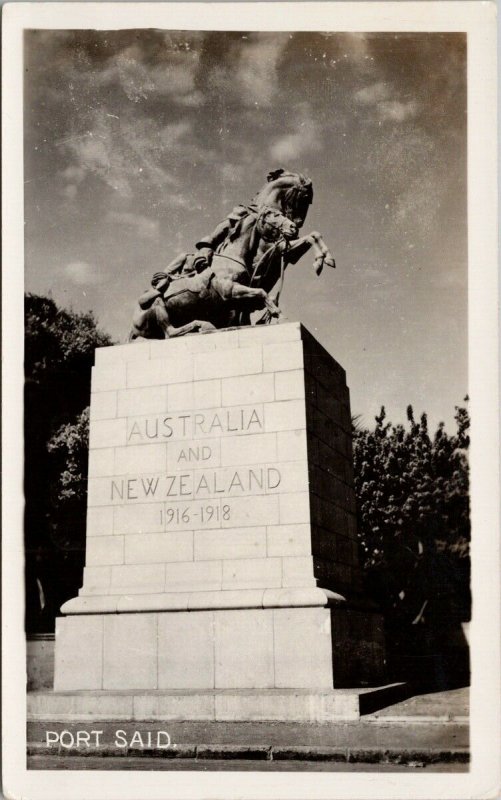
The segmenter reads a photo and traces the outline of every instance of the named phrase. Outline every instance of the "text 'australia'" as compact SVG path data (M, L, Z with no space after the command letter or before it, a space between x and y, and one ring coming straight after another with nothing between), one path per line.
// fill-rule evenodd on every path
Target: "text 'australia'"
M127 444L135 444L149 440L168 439L189 439L212 436L217 437L222 435L259 432L263 427L262 412L258 409L251 407L245 408L232 408L225 410L192 413L169 416L156 416L130 421L127 437Z

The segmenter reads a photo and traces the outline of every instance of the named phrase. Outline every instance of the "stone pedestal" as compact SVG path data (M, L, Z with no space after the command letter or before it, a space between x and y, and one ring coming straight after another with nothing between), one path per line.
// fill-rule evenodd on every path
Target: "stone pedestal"
M86 564L80 595L66 603L56 629L55 690L321 689L382 682L384 657L381 618L363 601L358 561L352 467L349 395L344 371L299 323L286 324L235 329L171 340L146 342L98 349L92 380Z

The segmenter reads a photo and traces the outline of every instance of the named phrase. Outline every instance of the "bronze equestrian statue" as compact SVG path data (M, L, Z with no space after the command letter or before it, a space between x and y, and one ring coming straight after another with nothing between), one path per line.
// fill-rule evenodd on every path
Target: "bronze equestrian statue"
M237 206L212 234L198 241L196 254L183 254L170 263L165 271L154 274L151 288L140 297L134 315L130 340L149 338L170 338L196 332L250 324L250 314L258 309L266 311L260 322L269 322L281 313L277 305L287 264L296 263L312 246L316 255L313 267L318 276L325 265L335 268L335 263L320 234L316 231L302 237L298 236L313 198L312 182L303 175L278 169L268 174L267 183L247 206Z

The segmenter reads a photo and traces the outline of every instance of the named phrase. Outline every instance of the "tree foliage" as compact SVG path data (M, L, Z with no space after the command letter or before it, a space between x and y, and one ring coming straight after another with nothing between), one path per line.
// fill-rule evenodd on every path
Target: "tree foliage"
M85 435L78 444L78 430L82 435L86 425L85 411L90 399L90 376L96 347L112 344L111 338L99 329L92 313L81 313L59 308L51 298L27 293L25 300L25 532L26 558L26 621L29 629L50 629L57 609L78 587L83 564L85 536L85 475L78 482L77 462L86 463L83 451L86 446ZM74 424L77 430L71 433Z
M427 635L433 630L469 619L470 609L470 578L469 544L470 538L468 445L469 416L466 407L456 407L456 431L450 436L441 422L433 435L429 433L426 413L417 422L411 406L407 409L408 426L387 423L384 406L376 420L376 427L371 431L354 426L354 460L359 536L368 589L385 614L392 638L408 648L410 636L416 636L419 625L426 625Z

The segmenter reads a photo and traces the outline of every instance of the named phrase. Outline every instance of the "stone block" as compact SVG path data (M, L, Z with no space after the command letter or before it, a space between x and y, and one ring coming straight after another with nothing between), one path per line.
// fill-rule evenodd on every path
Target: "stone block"
M91 391L93 394L99 392L105 392L126 388L126 366L125 362L119 362L100 367L92 367L91 374Z
M118 506L114 508L114 515L113 530L115 534L153 533L163 531L165 527L164 503L152 503L150 504L140 504L124 506Z
M86 615L63 618L56 618L55 672L54 685L55 691L66 691L74 689L89 690L102 689L103 652L102 648L103 636L103 616ZM85 658L82 658L82 642L87 642Z
M322 608L273 609L274 631L274 660L275 686L281 688L287 687L333 689L333 675L330 610Z
M276 524L280 523L279 512L279 495L262 495L258 496L253 496L233 498L227 503L230 507L230 517L226 522L223 518L222 527L228 528L248 526L260 526L268 524Z
M223 561L223 581L222 588L225 590L242 590L262 588L279 588L282 584L282 567L280 558L260 558L248 559L231 559Z
M167 446L164 442L146 445L132 445L115 448L115 475L121 475L160 472L165 471L167 464Z
M300 429L306 427L305 405L303 400L295 400L277 401L264 404L265 432L292 430Z
M218 560L201 561L165 564L165 582L164 591L169 592L217 591L222 589L222 562Z
M150 340L149 345L150 359L153 360L169 358L175 360L185 358L189 351L187 341L189 337L180 337L166 340Z
M221 390L221 380L207 380L205 381L198 381L193 383L193 409L202 409L217 408L222 405Z
M103 536L89 537L87 541L86 550L86 566L100 566L120 564L124 563L124 537L115 535Z
M280 482L276 489L281 492L292 494L298 492L300 493L308 491L308 468L305 461L292 461L278 464L275 469L280 473ZM272 482L275 483L277 479Z
M158 614L158 689L193 689L214 687L214 620L212 611L205 612L183 612Z
M194 357L194 380L203 380L261 373L262 369L262 347L247 347L245 354L245 358L237 357L229 354L230 351L219 351L196 354Z
M203 561L223 559L248 559L266 557L266 527L247 527L245 528L238 528L207 530L196 530L194 534L194 559Z
M115 452L114 448L102 448L98 449L89 450L88 473L89 477L97 477L110 476L114 474L115 464Z
M90 420L96 420L114 418L117 416L117 391L104 391L102 392L97 392L91 396L90 413Z
M161 413L167 410L167 386L159 385L161 386L150 386L134 389L131 388L118 391L117 412L118 417L125 417L137 415L138 412L144 414L157 413Z
M145 564L171 562L184 562L193 560L193 532L182 532L169 533L131 534L125 537L125 564Z
M107 593L111 583L111 566L86 566L84 569L83 586L83 590L80 591L80 594L93 593L91 594Z
M279 495L279 520L280 524L301 523L310 521L310 505L309 501L310 497L308 492L299 492L294 494L283 494ZM271 519L268 521L271 523Z
M282 431L277 433L277 457L278 461L291 461L305 459L307 458L307 438L305 429L292 430Z
M301 335L300 324L295 322L290 323L285 323L269 326L251 326L243 327L238 329L238 341L240 347L246 347L260 345L268 345L273 343L277 343L295 341L300 341Z
M289 525L267 526L267 554L269 557L294 556L306 556L311 554L311 536L309 524L289 524Z
M163 385L187 382L193 380L193 363L192 359L158 358L150 361L138 362L131 362L127 364L127 388L131 388Z
M289 341L281 343L267 344L263 345L263 370L265 373L278 371L303 369L303 349L302 342Z
M122 345L115 345L104 347L97 347L95 353L95 365L105 368L113 364L118 363L139 360L148 360L150 356L150 346L148 341L138 340L135 342Z
M316 587L316 583L313 571L313 558L310 556L287 556L282 558L282 586L287 588L290 587Z
M223 378L221 382L222 396L222 406L232 406L257 402L273 401L275 399L274 378L273 374L258 374L256 375L245 375L237 377L227 378Z
M161 564L149 564L145 565L132 565L112 566L110 593L116 594L133 593L156 593L164 591L165 583L165 565Z
M194 383L191 381L186 383L172 384L168 385L168 397L167 406L169 411L185 411L194 407Z
M221 465L226 466L273 462L277 461L276 433L261 434L256 433L243 436L226 437L221 439Z
M111 535L113 532L113 507L109 506L107 507L96 507L87 509L87 521L86 525L87 537L96 536L102 536Z
M221 466L221 445L224 439L206 439L202 442L198 439L184 440L167 444L167 469L169 472L185 469L187 465L208 468L212 468Z
M94 420L90 426L89 435L89 445L90 449L99 448L106 448L122 446L126 444L126 418L116 418L118 419L100 420Z
M215 611L215 688L271 688L274 684L273 643L273 625L272 610L244 610Z
M103 673L103 689L109 689L156 689L158 685L157 676L157 615L145 613L143 614L129 614L107 615L104 620Z
M305 397L305 391L304 372L301 370L290 370L292 371L275 372L275 400L302 399Z
M166 693L135 695L134 700L134 712L136 720L157 720L161 722L177 720L181 721L198 720L211 720L215 719L214 698L213 693L195 693L191 692L186 694L182 693L164 694Z

